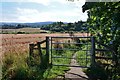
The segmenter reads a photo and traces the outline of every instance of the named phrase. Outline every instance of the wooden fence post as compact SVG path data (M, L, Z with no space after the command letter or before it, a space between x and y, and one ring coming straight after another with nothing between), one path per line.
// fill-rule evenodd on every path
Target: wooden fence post
M93 67L95 64L95 37L91 37L92 46L91 53L91 61Z
M44 63L43 62L42 53L41 49L41 45L40 42L37 42L38 52L40 57L40 61L41 63L40 64Z
M29 44L29 55L30 57L34 54L33 53L34 44Z
M30 45L29 43L29 56L30 62L32 60L33 52L34 46L35 45L31 43Z
M49 37L46 37L46 64L49 65Z

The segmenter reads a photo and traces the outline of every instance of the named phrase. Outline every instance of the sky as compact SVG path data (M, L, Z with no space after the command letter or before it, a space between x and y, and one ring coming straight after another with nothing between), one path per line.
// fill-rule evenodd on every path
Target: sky
M82 5L84 5L85 1L86 0L78 0L80 1L75 0L74 2L65 0L1 0L0 5L1 5L0 8L0 22L18 22L22 23L31 22L37 22L54 21L71 22L76 22L82 20L82 21L86 21L88 17L86 11L84 14L82 11Z

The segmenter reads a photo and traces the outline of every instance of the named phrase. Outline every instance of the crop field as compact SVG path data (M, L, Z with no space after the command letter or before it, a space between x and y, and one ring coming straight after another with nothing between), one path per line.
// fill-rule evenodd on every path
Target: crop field
M1 43L0 46L0 53L1 51L0 55L4 54L4 53L8 54L6 53L13 52L11 53L15 52L19 53L20 52L21 53L27 51L28 51L29 47L29 44L32 43L33 43L44 40L46 36L69 36L69 34L67 33L62 33L64 34L60 33L54 33L50 34L46 33L42 33L40 34L0 34L0 40L1 38L0 43ZM73 35L78 36L87 36L87 34L85 33L76 33Z
M53 78L61 74L64 74L65 73L64 70L69 70L69 68L67 67L54 67L50 69L46 70L42 72L41 73L41 68L38 73L38 71L39 67L35 67L35 71L32 67L30 69L29 65L30 61L29 60L29 53L28 55L29 49L29 44L31 43L35 43L46 39L46 36L70 36L70 34L66 33L52 33L50 34L46 33L42 33L40 34L0 34L0 57L3 63L2 66L3 66L2 71L3 79L6 79L7 80L8 77L9 80L13 80L12 78L16 77L18 79L20 78L21 80L21 75L22 73L22 78L27 77L31 79L32 77L34 80L37 78L35 77L40 78ZM87 34L85 33L74 33L74 36L87 36ZM39 64L39 61L38 60L34 62L37 64L37 61ZM70 54L71 53L67 51L66 54ZM42 47L46 45L44 44L43 44ZM66 62L68 63L67 59ZM59 61L58 65L60 63ZM56 40L59 41L61 40ZM21 72L18 71L20 70ZM62 61L61 59L60 61ZM13 72L15 73L12 73Z

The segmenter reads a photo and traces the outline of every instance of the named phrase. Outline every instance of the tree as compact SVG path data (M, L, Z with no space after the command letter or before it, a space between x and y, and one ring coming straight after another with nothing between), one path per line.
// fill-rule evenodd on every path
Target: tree
M90 27L89 28L89 29L93 35L98 36L98 38L101 42L109 45L112 44L114 47L115 52L118 53L117 51L120 44L120 41L117 40L120 39L120 18L119 20L120 16L120 3L118 2L110 2L112 3L101 2L103 3L99 2L94 3L88 2L86 2L84 6L83 4L83 12L86 12L84 11L89 10L88 13L88 17L89 17L87 21Z
M96 36L98 41L102 43L106 44L112 47L112 48L115 52L115 55L118 57L120 57L120 18L119 20L120 16L120 2L93 2L95 3L91 2L86 2L82 7L84 13L87 9L88 10L87 12L88 14L87 25L91 26L89 28L90 33L95 36ZM119 78L120 80L120 74L119 70L120 66L118 66L118 72L116 72L113 76L115 75L119 77L117 78L113 78L117 80ZM120 65L119 63L118 65Z

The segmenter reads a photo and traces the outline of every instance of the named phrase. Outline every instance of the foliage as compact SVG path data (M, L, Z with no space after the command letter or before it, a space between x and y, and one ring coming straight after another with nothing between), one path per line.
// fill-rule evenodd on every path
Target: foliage
M47 68L44 68L44 64L43 66L40 65L40 61L38 57L39 57L37 53L39 52L35 51L35 54L31 61L29 60L30 58L28 57L28 53L22 53L22 55L18 53L17 54L15 53L10 53L4 56L6 57L3 58L2 73L2 80L22 80L20 79L25 80L39 80L49 78L56 78L58 76L64 76L65 71L69 70L69 68L68 67L58 66L51 66ZM54 60L56 64L65 63L70 63L70 60L66 60L62 59L56 60L54 58ZM71 52L69 51L64 51L65 55L70 57L71 56L72 56ZM60 54L55 54L54 52L54 55L59 55L60 57ZM42 52L44 53L43 56L45 53L44 49ZM43 57L44 59L44 56Z
M58 76L60 76L64 78L65 71L68 71L69 70L69 67L66 66L52 66L52 67L47 69L45 72L43 76L44 76L44 78L57 78ZM52 61L53 64L58 64L59 65L59 64L69 64L71 60L70 59L65 59L65 58L53 58ZM65 51L62 54L56 54L56 52L55 51L53 52L53 56L59 56L59 57L63 57L66 56L66 57L71 57L72 56L72 53L70 51ZM63 55L65 55L63 56Z
M96 36L96 40L100 42L101 43L105 44L111 47L113 48L111 49L115 52L114 54L119 58L116 58L116 61L119 61L120 51L119 53L120 40L119 42L120 36L120 18L119 20L120 16L120 3L118 2L87 2L81 7L83 8L83 12L86 12L84 11L88 10L87 13L88 11L88 16L87 25L90 27L88 27L91 34L95 36ZM109 79L113 79L117 80L120 79L119 77L120 77L119 67L120 63L115 63L118 64L113 66L118 68L113 69L115 68L112 68L113 74L112 76L108 75L112 78Z
M87 21L87 25L91 26L89 28L89 30L92 34L93 35L97 36L97 39L102 43L110 45L111 43L115 48L113 49L117 52L118 47L120 44L120 42L117 40L120 39L120 22L119 24L120 20L119 18L120 16L120 12L119 7L120 9L120 4L118 2L104 3L93 3L87 2L83 7L83 11L88 10L89 10L88 13L88 17L89 17Z
M21 53L23 54L17 53L18 54L14 53L10 53L6 55L5 55L3 59L2 72L2 80L22 80L20 79L25 80L34 80L39 79L39 80L43 78L43 76L42 76L44 71L42 71L38 65L31 67L27 64L28 62L28 53Z
M78 64L84 67L87 67L85 66L90 67L90 59L91 59L89 54L85 51L80 50L82 51L78 51L76 52L77 60Z
M88 76L91 80L107 80L108 76L103 67L98 66L94 66L89 68L85 71Z
M87 30L85 29L86 25L83 24L86 22L79 21L78 22L72 23L66 23L60 22L56 22L52 24L46 25L41 27L41 29L46 30L50 30L52 32L64 32L68 31L66 32L73 31L78 31Z
M1 29L17 29L26 27L30 27L30 26L23 24L11 25L13 24L3 24L1 28L0 26Z
M25 32L17 32L17 34L25 34Z

